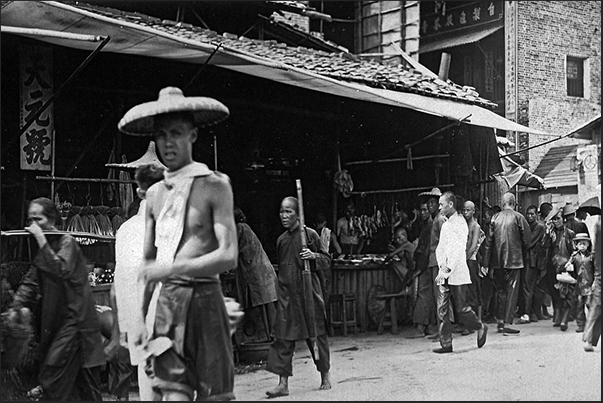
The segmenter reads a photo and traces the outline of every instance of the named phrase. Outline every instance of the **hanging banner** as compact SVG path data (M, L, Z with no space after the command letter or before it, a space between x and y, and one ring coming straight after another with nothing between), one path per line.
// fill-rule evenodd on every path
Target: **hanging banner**
M52 49L44 46L22 45L20 51L20 128L32 117L53 94L53 78ZM24 170L35 170L50 171L52 164L52 149L54 130L53 106L49 105L21 136L20 141L20 167Z

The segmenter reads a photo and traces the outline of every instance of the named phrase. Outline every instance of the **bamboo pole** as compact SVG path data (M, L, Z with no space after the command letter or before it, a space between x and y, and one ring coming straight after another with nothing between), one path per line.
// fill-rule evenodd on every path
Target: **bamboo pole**
M85 183L83 182L104 183L136 183L136 180L123 180L115 179L93 178L80 178L60 177L50 176L52 177L44 176L37 176L34 178L38 180L55 181L80 182Z

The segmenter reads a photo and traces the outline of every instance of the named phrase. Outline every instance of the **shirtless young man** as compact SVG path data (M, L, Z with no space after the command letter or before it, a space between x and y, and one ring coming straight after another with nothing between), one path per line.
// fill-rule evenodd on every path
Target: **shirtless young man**
M466 300L481 321L481 309L482 305L481 298L481 287L479 273L480 269L477 260L477 253L481 244L485 238L485 234L474 217L475 213L475 205L471 200L467 200L464 204L462 213L467 223L468 229L468 236L466 252L467 258L467 263L469 270L471 282L466 289Z
M144 245L144 261L139 278L147 287L139 321L139 334L135 342L148 351L147 370L151 375L153 387L161 392L164 400L234 400L234 364L229 320L218 274L235 268L237 264L237 241L233 210L233 194L228 176L209 170L205 164L194 162L192 158L193 143L197 140L197 124L210 124L228 117L228 109L217 101L207 98L185 98L179 88L169 87L161 90L158 100L134 108L126 114L120 123L120 130L131 133L136 130L136 116L151 117L152 121L138 126L152 127L155 141L162 161L167 167L165 179L147 190L146 225ZM154 296L156 307L153 334L147 336L144 319L150 304L151 294L159 283L159 290ZM226 116L211 116L221 111Z

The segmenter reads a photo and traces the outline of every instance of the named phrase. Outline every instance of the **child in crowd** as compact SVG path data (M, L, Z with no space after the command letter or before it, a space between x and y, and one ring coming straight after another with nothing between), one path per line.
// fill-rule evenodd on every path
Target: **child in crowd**
M578 233L573 240L575 249L565 266L566 271L570 273L577 281L575 288L576 318L577 327L576 332L583 332L586 320L585 309L587 298L591 291L592 285L594 278L594 268L593 255L590 250L591 248L591 241L587 233Z
M409 241L407 231L403 226L399 225L394 230L394 241L388 246L389 252L384 261L384 264L394 259L394 257L398 257L400 259L393 261L392 265L403 284L410 272L414 271L414 263L413 256L415 248L415 245Z

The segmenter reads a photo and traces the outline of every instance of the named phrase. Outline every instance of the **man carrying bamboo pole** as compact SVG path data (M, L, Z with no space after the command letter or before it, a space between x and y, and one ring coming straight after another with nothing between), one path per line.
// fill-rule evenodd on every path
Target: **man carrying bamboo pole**
M306 340L316 367L321 374L321 390L330 389L330 354L327 333L326 311L321 284L317 271L327 269L330 265L331 259L327 252L321 249L320 239L315 230L306 227L307 248L302 248L300 217L300 207L298 199L293 197L287 197L282 200L279 213L282 225L287 229L277 240L278 265L278 294L276 319L274 330L276 339L269 349L266 370L279 375L279 382L276 388L265 393L271 398L289 395L288 379L292 374L292 360L297 340ZM311 274L312 298L307 302L305 298L303 273L305 260L310 262ZM307 308L313 310L308 315ZM314 316L313 322L307 319Z

